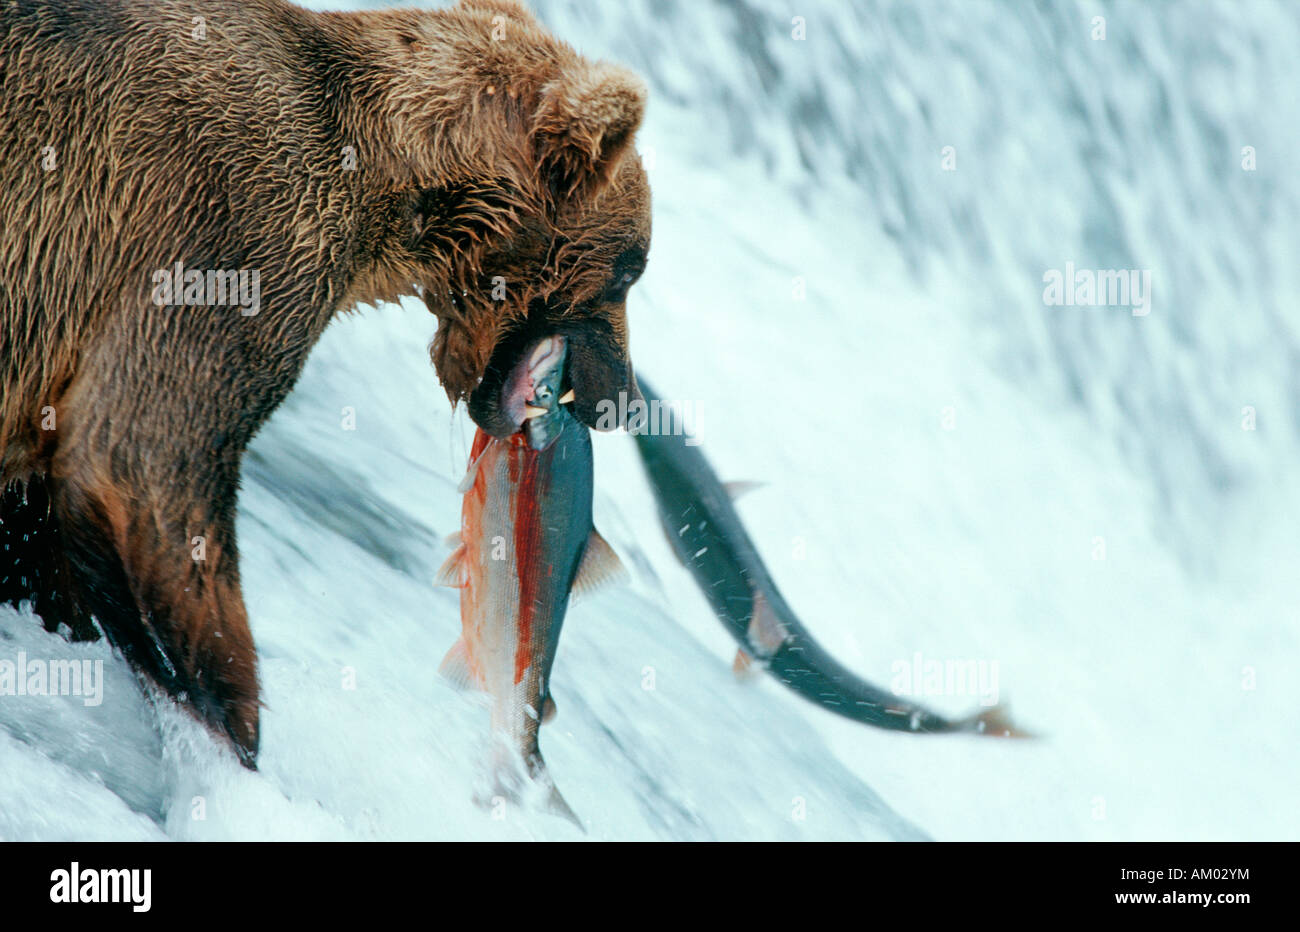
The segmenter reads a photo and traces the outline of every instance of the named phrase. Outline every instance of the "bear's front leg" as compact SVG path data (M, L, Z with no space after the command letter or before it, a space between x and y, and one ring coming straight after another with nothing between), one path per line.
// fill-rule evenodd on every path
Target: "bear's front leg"
M211 452L195 446L186 472L177 472L156 447L139 438L119 438L105 457L97 456L91 444L62 449L54 464L54 501L76 598L125 657L178 701L189 705L213 730L230 738L243 765L254 769L259 737L259 706L256 656L239 583L234 528L237 467L224 466Z

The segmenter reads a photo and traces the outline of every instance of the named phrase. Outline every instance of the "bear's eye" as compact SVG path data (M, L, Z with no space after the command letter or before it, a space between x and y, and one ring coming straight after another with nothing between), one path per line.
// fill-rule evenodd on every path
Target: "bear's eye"
M640 277L644 270L646 255L643 249L629 249L620 255L614 262L611 276L601 297L602 301L609 303L620 303L625 300L629 289Z
M610 281L601 297L605 303L620 303L624 301L631 286L638 279L634 273L627 272Z

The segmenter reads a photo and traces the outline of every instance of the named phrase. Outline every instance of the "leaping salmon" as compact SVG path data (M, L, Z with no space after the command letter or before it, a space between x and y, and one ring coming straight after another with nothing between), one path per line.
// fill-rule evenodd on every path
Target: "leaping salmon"
M462 529L437 581L460 589L462 636L444 658L440 671L457 684L482 688L492 697L491 727L498 738L494 751L495 794L517 800L524 785L516 754L528 779L547 790L549 809L583 826L551 780L539 749L539 727L556 713L550 677L570 596L626 573L614 552L594 528L592 520L593 466L590 433L567 409L573 391L561 392L567 352L564 336L541 339L505 383L506 406L524 426L504 441L477 430L463 484Z
M747 534L732 503L732 491L743 490L743 483L729 487L720 482L701 451L680 433L639 431L629 423L658 506L660 518L672 549L692 575L718 617L740 645L733 668L741 675L757 664L800 695L837 714L875 727L917 733L967 732L1010 737L1028 737L1011 724L1000 706L953 721L869 683L842 666L810 636L784 599ZM647 405L662 401L638 373L637 380Z

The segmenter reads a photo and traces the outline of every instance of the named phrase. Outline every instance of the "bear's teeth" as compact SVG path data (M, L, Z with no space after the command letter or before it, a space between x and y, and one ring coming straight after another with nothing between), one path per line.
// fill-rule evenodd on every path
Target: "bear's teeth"
M525 405L525 419L531 419L545 415L548 409Z
M558 403L563 404L574 402L575 398L575 394L573 389L571 388L561 396Z

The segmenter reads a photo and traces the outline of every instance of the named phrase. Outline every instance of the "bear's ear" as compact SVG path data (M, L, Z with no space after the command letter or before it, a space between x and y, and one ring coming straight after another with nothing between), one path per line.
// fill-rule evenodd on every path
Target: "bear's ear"
M526 6L519 0L460 0L459 5L463 9L503 15L507 17L516 19L523 23L534 24L536 20Z
M637 76L623 68L605 63L580 61L565 68L560 75L543 86L533 128L539 166L555 197L592 196L604 186L642 121L646 99L646 87Z

